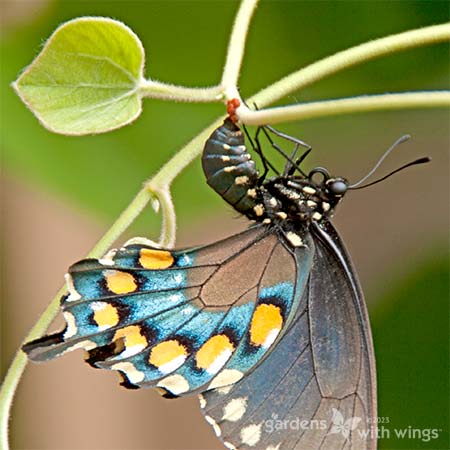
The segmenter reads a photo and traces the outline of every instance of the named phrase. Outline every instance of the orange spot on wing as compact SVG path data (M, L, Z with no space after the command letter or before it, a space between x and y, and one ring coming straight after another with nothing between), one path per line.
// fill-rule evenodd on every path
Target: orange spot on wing
M227 336L222 334L214 336L207 341L202 346L198 351L196 356L197 364L198 368L206 369L212 365L217 358L226 350L233 351L234 347Z
M105 303L105 305L95 310L93 319L99 327L111 327L117 325L119 322L119 315L117 310L114 306Z
M134 326L129 326L118 330L115 334L113 340L115 341L124 338L124 343L126 347L131 347L139 345L147 346L147 339L140 332L140 327L136 325L132 325Z
M160 367L165 364L170 362L176 358L180 356L187 356L187 349L181 344L176 340L170 340L161 343L155 346L150 353L149 362L155 366Z
M174 261L173 257L169 251L157 250L143 248L140 252L140 256L139 261L142 267L149 269L163 269L171 267Z
M129 273L116 270L109 270L105 271L105 275L107 286L110 291L115 294L124 294L133 292L138 288L137 283L133 275Z
M270 333L274 330L280 330L283 323L283 319L281 313L280 308L274 305L266 304L260 304L256 309L253 315L250 328L250 339L251 343L257 346L263 345L266 341Z

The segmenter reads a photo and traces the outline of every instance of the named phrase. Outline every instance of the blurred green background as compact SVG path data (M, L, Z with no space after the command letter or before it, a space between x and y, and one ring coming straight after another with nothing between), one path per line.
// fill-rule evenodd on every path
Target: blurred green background
M59 286L66 266L86 253L133 197L145 180L194 135L224 111L221 105L179 104L146 99L142 116L132 125L104 135L77 137L56 136L43 128L8 86L37 54L44 42L61 22L78 16L99 15L122 20L138 34L146 51L146 75L162 81L191 86L212 85L219 81L231 24L238 5L236 1L33 1L2 2L1 75L1 126L3 218L2 250L2 374L21 340ZM399 136L408 132L414 137L384 164L385 172L424 154L434 158L431 165L413 168L375 187L349 195L335 219L359 270L371 314L378 368L380 425L389 430L380 440L379 449L449 449L449 262L448 255L449 205L449 112L444 110L421 110L336 117L289 124L280 128L314 145L309 165L321 164L353 181L363 176L382 152ZM27 372L17 398L12 424L13 449L180 448L221 448L199 414L195 400L165 401L152 392L129 392L118 388L115 377L85 368L78 353L43 366L32 366ZM333 53L368 40L414 28L449 21L448 1L404 1L262 1L255 15L248 42L241 79L243 98L294 70ZM283 100L283 104L372 93L449 88L448 45L442 44L396 54L340 73ZM198 160L175 181L172 189L178 217L179 246L197 244L223 237L246 226L205 183ZM128 233L156 238L160 219L147 210ZM398 430L417 430L412 438L394 436ZM427 439L428 430L437 430L437 439Z

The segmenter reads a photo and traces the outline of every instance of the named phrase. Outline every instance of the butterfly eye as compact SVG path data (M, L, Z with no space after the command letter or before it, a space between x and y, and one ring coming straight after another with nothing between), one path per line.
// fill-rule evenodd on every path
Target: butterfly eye
M344 195L348 188L348 183L343 179L335 179L326 184L330 192L335 195L339 196Z

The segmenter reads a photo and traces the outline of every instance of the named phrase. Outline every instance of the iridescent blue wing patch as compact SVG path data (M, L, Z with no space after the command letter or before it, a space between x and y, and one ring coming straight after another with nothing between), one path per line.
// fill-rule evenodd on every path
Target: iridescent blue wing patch
M271 352L254 370L238 383L200 394L200 403L206 419L228 449L274 449L292 450L321 449L326 450L345 449L372 450L376 449L376 430L372 422L376 418L375 371L373 353L367 315L362 294L343 246L333 227L327 221L320 226L312 226L315 248L314 260L307 286L290 328L279 341L275 351Z
M64 331L27 344L24 349L34 361L41 361L50 359L81 347L87 351L87 360L93 367L117 370L122 374L126 387L160 387L167 395L178 395L195 391L199 392L235 382L252 369L269 351L277 339L283 334L300 302L312 261L313 246L307 235L298 247L291 246L281 230L260 225L212 245L199 248L177 251L162 250L143 245L131 245L110 253L101 260L86 259L72 266L67 277L69 294L62 299L61 306L67 325Z

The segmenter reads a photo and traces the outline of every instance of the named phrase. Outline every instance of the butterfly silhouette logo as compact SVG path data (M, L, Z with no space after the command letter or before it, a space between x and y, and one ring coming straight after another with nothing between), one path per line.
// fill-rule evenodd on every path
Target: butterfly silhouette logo
M350 435L350 432L356 429L361 419L360 417L352 417L345 420L344 417L340 411L334 408L332 410L332 426L328 434L335 434L340 433L346 439L348 439Z

